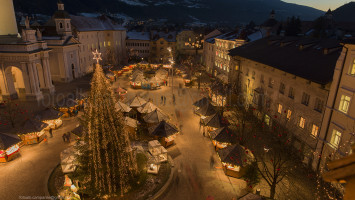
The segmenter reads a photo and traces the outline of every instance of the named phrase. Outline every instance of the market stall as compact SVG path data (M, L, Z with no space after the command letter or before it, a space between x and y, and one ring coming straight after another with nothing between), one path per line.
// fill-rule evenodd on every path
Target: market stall
M55 129L59 128L62 124L63 123L61 118L63 115L63 113L59 111L55 110L52 108L46 108L46 109L38 113L37 114L35 118L37 119L35 120L41 121L47 124L49 124L48 125L45 130L49 130L50 128Z
M193 103L194 106L198 109L207 105L210 103L209 99L207 97L203 97L203 98Z
M216 148L216 150L224 148L235 143L236 137L236 135L227 127L222 127L218 129L210 132L209 134L211 139L213 143Z
M142 106L138 108L137 109L138 112L142 114L145 114L153 112L154 110L158 108L156 105L155 105L150 101L146 103Z
M164 111L160 110L162 109L156 108L154 111L147 114L143 117L144 121L150 125L154 125L159 123L164 120L166 120L166 121L170 119L168 115L162 112Z
M153 76L153 77L148 80L150 81L148 81L151 87L151 89L156 89L160 88L160 87L164 81L158 77L157 76Z
M134 119L129 117L125 117L125 121L126 129L127 130L129 135L131 139L137 139L137 134L136 136L137 128L139 123L138 121Z
M18 155L20 146L21 140L17 135L8 134L4 133L0 133L0 162L7 162L12 160Z
M166 162L168 160L168 156L167 151L159 142L158 140L153 140L148 142L148 150L151 155L156 158L156 159L159 163Z
M130 77L132 79L133 79L140 75L144 75L143 71L142 71L138 69L136 69L136 71L135 69Z
M162 145L162 146L167 147L173 144L174 144L174 140L176 136L176 135L179 131L175 126L169 123L164 120L163 120L158 124L156 125L151 127L148 129L149 133L159 140Z
M137 89L142 88L142 84L148 83L147 82L147 81L144 76L145 75L140 74L135 77L133 78L132 79L130 82L131 87Z
M207 117L206 118L201 120L203 125L204 125L208 132L214 131L218 129L219 128L224 127L229 125L229 123L227 119L226 119L218 113L216 113L212 115Z
M117 103L115 105L116 110L122 112L126 115L132 110L132 108L126 104L120 101L117 101Z
M132 108L138 108L142 106L148 102L146 100L142 98L137 95L134 98L127 102L128 105Z
M246 149L242 146L238 145L231 145L217 151L217 153L222 163L223 168L226 175L237 178L239 178L243 175L245 171L245 167L250 164L255 159L251 151Z
M27 119L29 120L26 120L21 130L20 131L19 136L23 142L24 145L30 144L34 144L39 143L44 140L45 136L46 137L44 129L49 125L43 122L31 119Z
M207 104L201 107L194 112L202 117L201 118L201 119L205 119L208 116L210 116L216 113L216 109L215 108L212 104L208 102Z
M77 140L80 140L81 136L82 137L84 133L83 125L82 127L80 124L75 125L77 126L70 132L73 133L75 135Z

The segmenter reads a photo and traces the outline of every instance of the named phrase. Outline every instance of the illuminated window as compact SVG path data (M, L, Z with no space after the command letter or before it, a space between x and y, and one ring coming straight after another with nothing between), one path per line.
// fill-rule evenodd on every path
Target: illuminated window
M350 73L349 71L350 75L355 75L355 59L354 59L351 67L350 68Z
M339 110L344 113L347 113L349 108L351 98L349 96L343 95L342 94L339 106Z
M235 70L239 70L239 65L236 65L235 68Z
M110 47L111 46L111 42L109 40L108 42L108 46Z
M104 47L106 47L106 41L104 41Z
M311 131L312 136L317 137L318 135L319 127L317 125L313 124L312 129L312 133Z
M300 118L298 126L303 129L305 126L305 118L301 117Z
M332 133L331 140L330 139L330 144L333 148L337 149L339 145L342 133L341 135L341 132L338 131L334 129Z
M278 104L278 113L281 114L282 112L282 104Z
M291 119L292 112L293 111L289 110L288 109L286 118L289 120Z

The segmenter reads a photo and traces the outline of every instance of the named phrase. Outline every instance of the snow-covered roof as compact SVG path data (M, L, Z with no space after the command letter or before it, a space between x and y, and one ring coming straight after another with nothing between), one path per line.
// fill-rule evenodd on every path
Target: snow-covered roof
M130 40L145 40L149 41L150 40L150 36L149 32L143 32L129 31L131 32L127 32L127 39Z
M96 18L91 17L79 16L70 15L72 25L79 31L93 31L112 30L125 30L121 25L117 24L114 22L109 18L105 16L96 17Z
M170 32L152 31L151 34L152 39L155 41L161 38L164 38L166 41L171 42L176 42L176 34L178 33L174 32Z

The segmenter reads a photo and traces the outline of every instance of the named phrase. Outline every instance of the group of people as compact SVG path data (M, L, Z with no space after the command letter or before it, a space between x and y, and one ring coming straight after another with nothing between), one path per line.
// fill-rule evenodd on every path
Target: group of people
M64 133L62 137L64 142L69 142L70 144L71 136L70 132L67 133Z

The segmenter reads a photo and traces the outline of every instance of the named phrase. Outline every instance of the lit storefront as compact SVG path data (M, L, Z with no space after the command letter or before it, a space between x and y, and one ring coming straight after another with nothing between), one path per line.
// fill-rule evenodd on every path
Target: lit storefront
M46 137L44 129L49 125L40 121L29 119L24 123L24 125L20 131L19 136L23 142L23 144L34 144L39 143L44 140L45 136Z
M12 160L18 155L20 147L21 139L17 136L8 134L0 133L0 162L7 162Z

